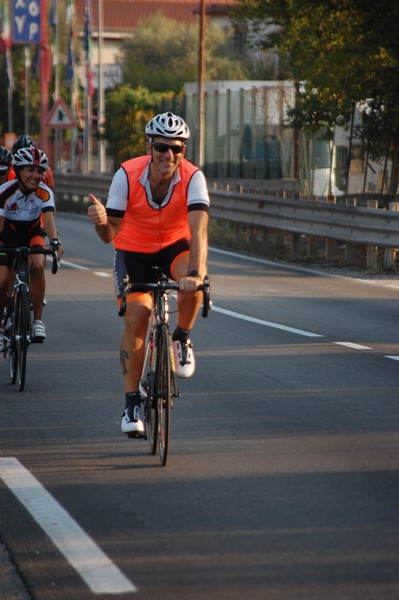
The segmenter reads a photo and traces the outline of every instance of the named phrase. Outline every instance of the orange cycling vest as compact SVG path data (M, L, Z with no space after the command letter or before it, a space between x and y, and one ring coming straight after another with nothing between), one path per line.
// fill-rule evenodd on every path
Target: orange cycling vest
M183 238L191 239L191 235L188 222L187 192L191 177L199 169L183 158L178 168L180 181L175 184L169 200L160 206L150 203L145 189L139 180L149 161L148 155L128 160L121 165L127 174L129 194L127 206L120 229L114 240L115 248L120 250L144 253L155 253Z

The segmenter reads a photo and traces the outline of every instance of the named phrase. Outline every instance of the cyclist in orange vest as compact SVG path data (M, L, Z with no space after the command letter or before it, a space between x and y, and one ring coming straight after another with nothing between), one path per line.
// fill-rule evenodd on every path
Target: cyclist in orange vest
M193 374L195 366L193 348L189 336L202 301L202 293L198 291L206 271L208 244L207 230L208 226L209 196L204 175L200 170L184 158L187 140L190 136L189 128L182 118L169 112L154 117L145 128L147 140L147 155L125 161L115 174L109 189L106 208L94 195L90 195L91 204L88 210L88 215L101 239L106 243L113 242L115 247L114 278L116 294L120 297L120 284L126 272L132 282L154 280L153 265L160 265L164 273L179 283L177 327L173 333L173 344L177 376L188 377ZM141 414L139 385L144 357L145 339L152 302L150 294L133 292L128 296L122 336L120 346L120 355L125 391L125 409L122 414L121 431L132 437L141 437L144 432L143 418Z

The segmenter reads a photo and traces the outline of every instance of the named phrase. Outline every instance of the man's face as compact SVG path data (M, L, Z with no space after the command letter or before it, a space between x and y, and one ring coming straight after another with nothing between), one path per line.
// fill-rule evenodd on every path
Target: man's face
M42 180L44 170L40 167L27 165L21 168L20 173L20 179L23 186L26 190L30 191L34 191Z
M176 139L172 139L161 137L156 137L147 143L147 151L151 156L155 167L162 176L168 177L172 177L175 171L178 167L181 161L184 156L186 147L183 141Z

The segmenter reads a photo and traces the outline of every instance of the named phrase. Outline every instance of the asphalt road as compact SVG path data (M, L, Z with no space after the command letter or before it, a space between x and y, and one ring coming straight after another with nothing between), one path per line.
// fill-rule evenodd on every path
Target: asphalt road
M8 364L0 361L0 534L1 600L89 600L97 597L148 600L325 600L391 600L399 598L399 413L398 402L399 364L399 286L396 278L371 282L335 277L212 251L209 262L214 306L208 319L198 319L193 334L198 367L193 379L181 382L181 397L174 402L170 456L165 468L148 452L147 442L127 439L119 431L123 397L117 356L122 321L116 315L111 276L112 248L101 243L84 217L58 214L58 224L67 253L57 276L48 275L45 315L48 337L44 344L29 348L26 389L21 394L8 381ZM24 591L6 584L17 578Z

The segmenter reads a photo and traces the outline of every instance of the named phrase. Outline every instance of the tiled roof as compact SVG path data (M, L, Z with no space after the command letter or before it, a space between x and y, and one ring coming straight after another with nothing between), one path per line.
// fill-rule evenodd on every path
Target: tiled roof
M133 30L138 26L139 22L155 13L160 12L164 14L167 18L189 23L194 22L199 11L200 7L200 1L186 0L102 0L103 20L103 31L110 31L121 32ZM206 12L211 15L225 14L227 10L232 8L237 4L237 0L206 0L205 4ZM75 0L77 21L79 30L83 27L84 4L84 0ZM92 31L98 27L98 0L92 0Z

